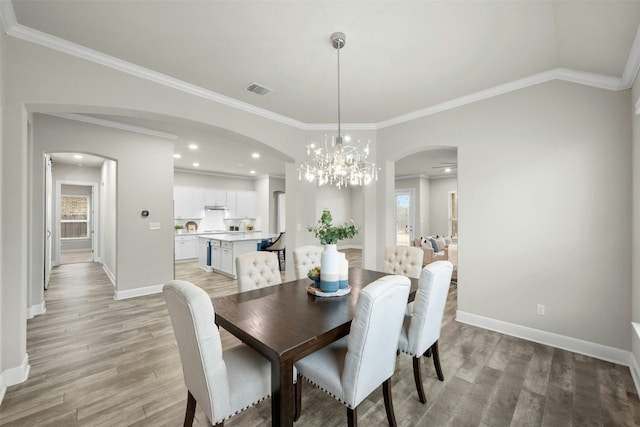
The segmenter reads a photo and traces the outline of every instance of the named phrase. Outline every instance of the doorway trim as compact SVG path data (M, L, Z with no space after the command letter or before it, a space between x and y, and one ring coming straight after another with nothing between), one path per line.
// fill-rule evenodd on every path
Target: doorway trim
M409 207L408 216L409 216L407 225L408 229L408 237L409 239L408 246L410 246L411 242L414 238L415 230L415 205L416 201L415 194L415 190L412 188L403 188L399 189L396 189L394 193L395 208L395 221L396 233L395 231L396 239L396 245L398 245L398 241L397 237L398 233L398 225L397 204L398 196L402 196L405 195L409 197Z
M60 205L62 193L62 185L69 185L91 187L92 194L91 198L90 215L90 224L91 228L89 231L91 238L92 262L100 261L100 256L97 251L99 247L98 242L99 233L95 233L99 228L99 216L96 209L99 205L98 201L99 195L97 182L76 181L68 180L56 180L55 209L55 227L56 231L55 248L55 262L51 265L59 265L61 253L61 231L60 222L61 212Z

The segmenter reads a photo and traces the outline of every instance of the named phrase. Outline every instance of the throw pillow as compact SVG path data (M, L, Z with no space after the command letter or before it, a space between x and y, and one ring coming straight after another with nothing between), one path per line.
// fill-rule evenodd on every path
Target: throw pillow
M440 238L436 238L437 244L438 242L438 246L442 251L446 246L446 242L444 238L442 237L438 237Z
M439 248L436 239L432 238L429 238L429 240L431 243L433 249L435 253L439 252Z

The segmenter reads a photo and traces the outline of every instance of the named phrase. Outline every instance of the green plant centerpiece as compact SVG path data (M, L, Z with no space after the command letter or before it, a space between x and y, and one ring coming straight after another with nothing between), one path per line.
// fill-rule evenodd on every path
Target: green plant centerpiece
M328 244L336 244L341 240L352 238L359 232L352 219L351 224L346 223L343 225L333 225L332 222L333 218L329 210L323 210L323 213L316 226L308 226L307 230L314 233L315 237L319 239L321 244L325 245Z
M340 289L345 290L348 286L348 264L344 253L339 253L336 248L338 241L354 237L358 233L358 229L351 220L351 224L337 225L332 224L333 219L329 210L323 210L321 217L315 226L308 226L307 230L314 233L315 237L319 239L320 243L324 246L324 250L321 255L320 282L320 288L323 293L328 294L335 293ZM315 281L314 277L310 276L311 279Z

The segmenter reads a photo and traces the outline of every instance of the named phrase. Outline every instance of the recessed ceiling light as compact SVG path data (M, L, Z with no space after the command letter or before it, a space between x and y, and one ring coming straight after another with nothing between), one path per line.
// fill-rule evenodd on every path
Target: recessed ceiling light
M189 144L188 148L192 150L196 150L198 149L198 145L196 144Z
M176 153L174 154L174 158L179 159L183 156L180 155L182 154Z
M451 168L446 168L445 167L444 172L448 172L447 173L451 172Z
M197 162L194 162L192 165L195 167L199 167L201 165Z
M78 154L74 154L73 157L75 159L82 159L83 157L82 155Z
M254 170L250 170L250 174L254 174L257 172Z
M256 159L259 158L260 158L260 154L256 152L257 153L252 153L252 157Z

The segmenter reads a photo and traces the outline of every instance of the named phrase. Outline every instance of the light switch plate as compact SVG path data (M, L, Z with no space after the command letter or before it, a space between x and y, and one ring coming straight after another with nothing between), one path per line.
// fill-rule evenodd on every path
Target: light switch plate
M159 230L161 228L161 224L158 222L150 222L149 224L150 230Z

